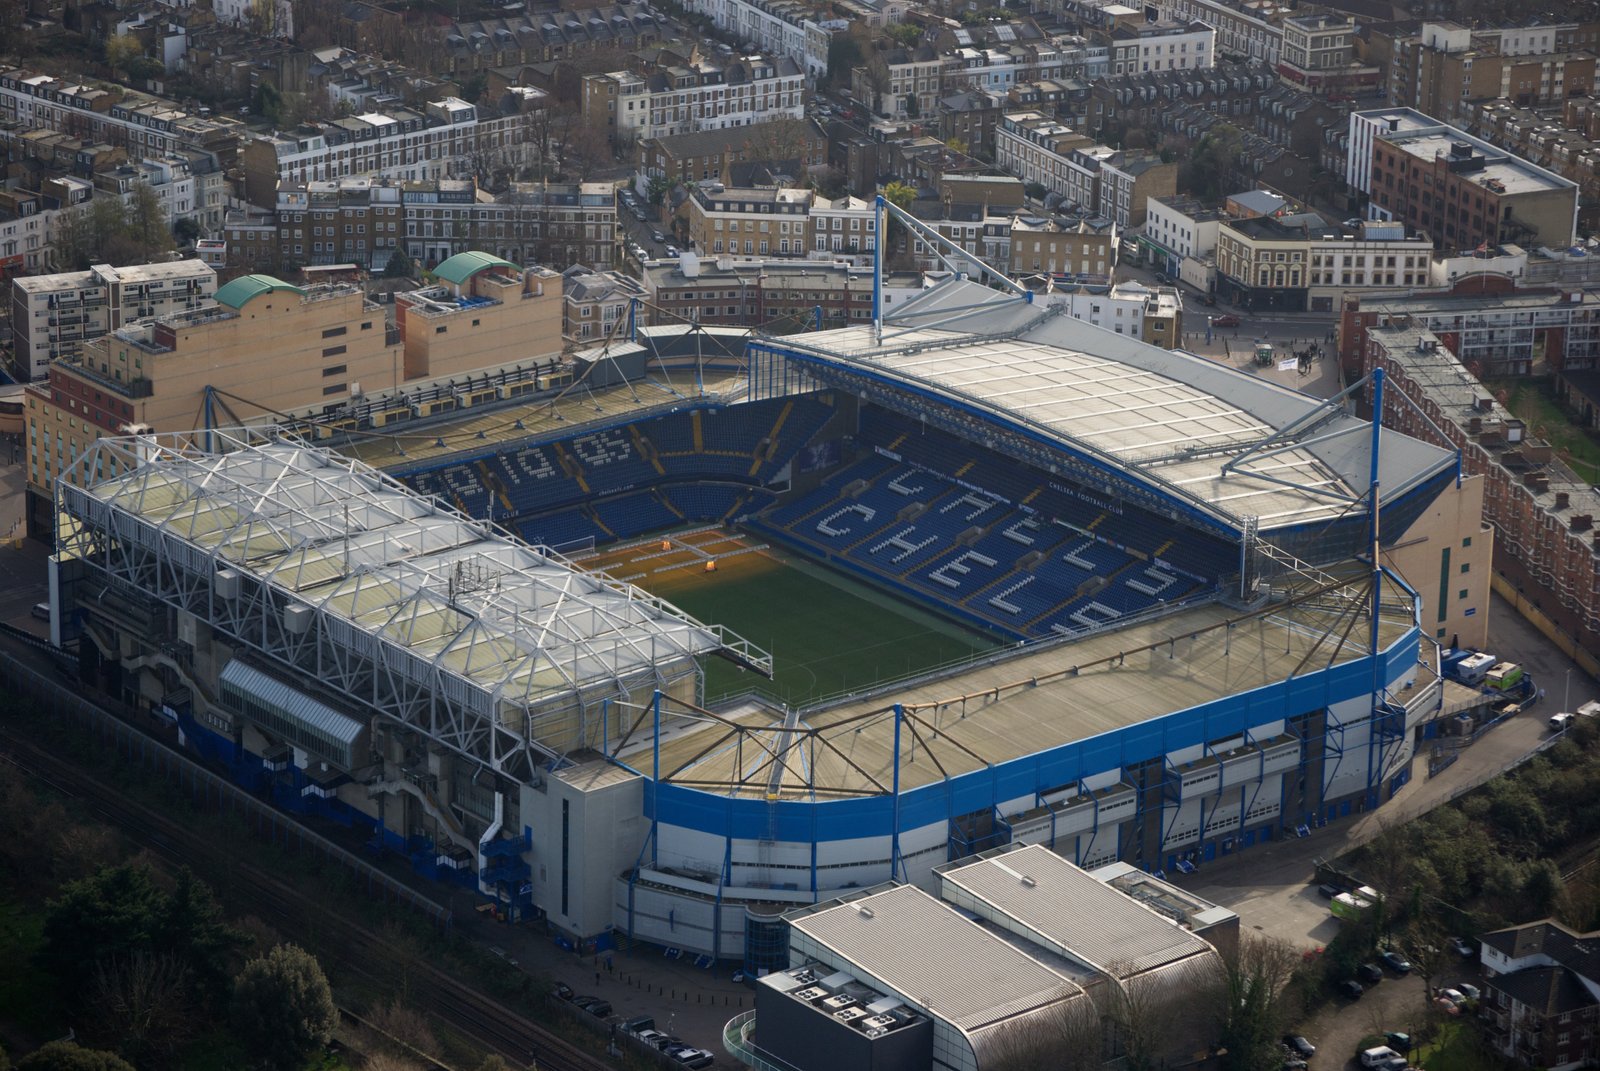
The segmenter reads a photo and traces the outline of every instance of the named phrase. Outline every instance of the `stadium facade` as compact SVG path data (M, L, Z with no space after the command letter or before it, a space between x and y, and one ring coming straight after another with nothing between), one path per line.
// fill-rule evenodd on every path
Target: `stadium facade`
M473 450L405 460L389 475L275 430L99 441L56 488L62 534L51 572L58 640L76 639L86 680L168 719L189 746L280 801L362 829L437 877L473 885L518 918L542 913L560 936L587 950L625 937L771 969L789 962L785 912L896 878L932 889L943 864L1006 843L1047 844L1081 867L1122 860L1155 872L1181 871L1385 802L1407 781L1414 740L1441 706L1436 650L1423 634L1417 593L1371 562L1372 537L1399 536L1460 478L1454 453L1371 427L1342 408L1181 352L1165 351L954 278L875 325L749 343L737 392L690 394L537 432L523 423ZM758 676L772 667L765 651L622 580L582 573L550 546L619 540L692 525L735 526L1007 642L966 664L799 710L758 699L707 709L704 662L722 656ZM651 358L644 344L616 349L601 369Z

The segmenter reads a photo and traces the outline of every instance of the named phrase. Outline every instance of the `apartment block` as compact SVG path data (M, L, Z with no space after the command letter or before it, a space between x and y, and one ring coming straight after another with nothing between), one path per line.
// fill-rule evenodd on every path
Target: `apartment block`
M643 283L648 295L650 322L657 324L695 322L707 325L749 326L755 324L775 333L790 333L820 329L839 327L871 320L873 298L873 271L840 263L723 257L719 258L693 258L685 262L653 264L644 268ZM921 276L916 273L915 287L920 290Z
M461 80L475 74L518 65L576 59L618 49L629 51L659 44L663 35L664 23L641 2L587 7L568 5L564 8L523 13L509 9L500 17L453 23L444 34L442 54L436 68Z
M723 63L664 64L643 74L626 70L584 76L581 92L581 109L584 122L623 142L747 126L773 119L804 119L805 75L792 59L749 55Z
M1567 247L1574 241L1579 187L1571 181L1434 118L1408 108L1390 108L1350 113L1346 181L1366 198L1369 218L1403 222L1409 228L1428 231L1438 247L1452 249L1506 243Z
M452 97L426 103L420 112L402 109L353 115L317 124L303 124L293 131L252 137L240 154L248 199L258 207L274 208L278 186L361 177L422 181L469 176L484 170L517 169L530 161L534 116L522 113L494 117L480 115L478 107Z
M646 297L646 290L637 279L619 272L597 272L577 265L563 273L563 314L562 337L568 347L584 347L619 336L627 339L629 327L643 324L643 313L639 303Z
M15 278L11 283L11 322L13 331L15 364L11 371L22 382L45 378L52 361L77 356L88 343L133 322L209 305L217 289L216 270L199 259L126 266L96 265L90 270Z
M193 429L210 387L268 409L283 410L346 400L354 382L384 387L399 381L399 345L387 337L383 309L350 284L301 289L270 276L250 275L233 280L216 291L214 303L125 326L89 343L82 352L51 364L47 381L30 385L26 398L29 531L53 531L50 483L97 437L122 434L129 425L145 425L159 432ZM230 402L243 420L259 415L245 402Z
M763 257L789 255L802 256L809 247L811 191L802 189L702 188L696 187L680 211L686 221L691 247L703 255L739 254Z
M945 59L930 44L924 43L910 49L902 48L889 49L871 56L867 64L853 69L851 86L854 98L878 114L893 120L903 120L916 116L933 116L942 91L944 69L948 66L953 70L964 62L959 58Z
M1465 123L1472 102L1504 100L1521 107L1555 103L1594 91L1596 59L1592 53L1569 51L1502 51L1500 33L1473 31L1453 23L1425 22L1416 33L1396 36L1388 46L1392 53L1388 83L1390 101L1454 123Z
M1410 322L1427 328L1464 364L1486 377L1529 375L1536 360L1542 360L1554 372L1600 369L1600 296L1581 290L1539 289L1513 290L1511 280L1467 277L1450 290L1402 295L1372 295L1343 304L1338 335L1340 353L1347 375L1355 376L1367 332L1387 322Z
M395 321L402 347L404 379L411 380L461 376L560 350L563 327L562 275L545 268L526 269L486 253L471 251L454 255L433 270L438 284L395 296Z
M1440 447L1459 450L1465 475L1483 477L1483 517L1494 527L1494 568L1592 653L1600 652L1600 546L1593 520L1600 515L1600 493L1561 462L1550 444L1536 437L1523 422L1501 408L1495 397L1432 330L1419 321L1395 320L1366 329L1360 356L1363 374L1381 366L1395 390L1384 393L1384 425ZM1438 596L1442 603L1480 598L1471 587L1484 565L1471 559L1451 564L1439 581ZM1413 577L1423 590L1434 590L1425 580ZM1437 625L1441 637L1449 633L1449 623Z

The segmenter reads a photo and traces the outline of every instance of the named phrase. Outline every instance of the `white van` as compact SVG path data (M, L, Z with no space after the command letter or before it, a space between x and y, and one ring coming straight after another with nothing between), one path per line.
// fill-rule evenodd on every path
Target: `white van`
M1407 1066L1407 1060L1388 1046L1378 1046L1363 1051L1360 1055L1360 1063L1363 1068L1374 1069L1378 1071L1399 1071Z

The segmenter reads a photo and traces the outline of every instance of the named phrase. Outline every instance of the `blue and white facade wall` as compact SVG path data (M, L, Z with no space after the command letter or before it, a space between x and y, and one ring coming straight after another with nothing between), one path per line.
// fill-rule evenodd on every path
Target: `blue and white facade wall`
M900 879L934 891L934 866L1009 840L1047 844L1085 868L1120 859L1155 872L1197 866L1269 840L1307 834L1332 817L1380 806L1407 780L1415 728L1438 711L1437 689L1416 688L1420 632L1412 626L1380 655L1377 675L1388 695L1407 697L1405 703L1373 705L1374 661L1362 658L967 774L889 794L811 802L730 797L644 778L642 802L649 828L635 870L615 881L613 924L631 938L726 958L739 958L754 927L780 906L810 904L848 890ZM984 838L970 837L975 815Z

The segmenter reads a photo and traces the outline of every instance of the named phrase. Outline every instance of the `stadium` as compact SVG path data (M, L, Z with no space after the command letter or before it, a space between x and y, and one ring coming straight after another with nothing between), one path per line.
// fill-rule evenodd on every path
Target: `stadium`
M1120 859L1153 872L1180 872L1387 801L1406 781L1414 739L1441 707L1436 646L1423 635L1419 595L1373 561L1373 543L1406 533L1459 474L1456 455L1369 425L1343 408L1196 356L1153 347L956 276L871 323L778 339L656 329L580 357L576 382L508 409L326 448L284 426L100 440L56 486L61 538L50 571L58 640L76 635L85 678L164 717L191 749L284 804L353 827L435 877L473 887L515 919L544 918L560 939L584 950L642 941L764 970L788 963L783 912L894 878L931 888L941 865L1005 843L1044 843L1083 867Z

